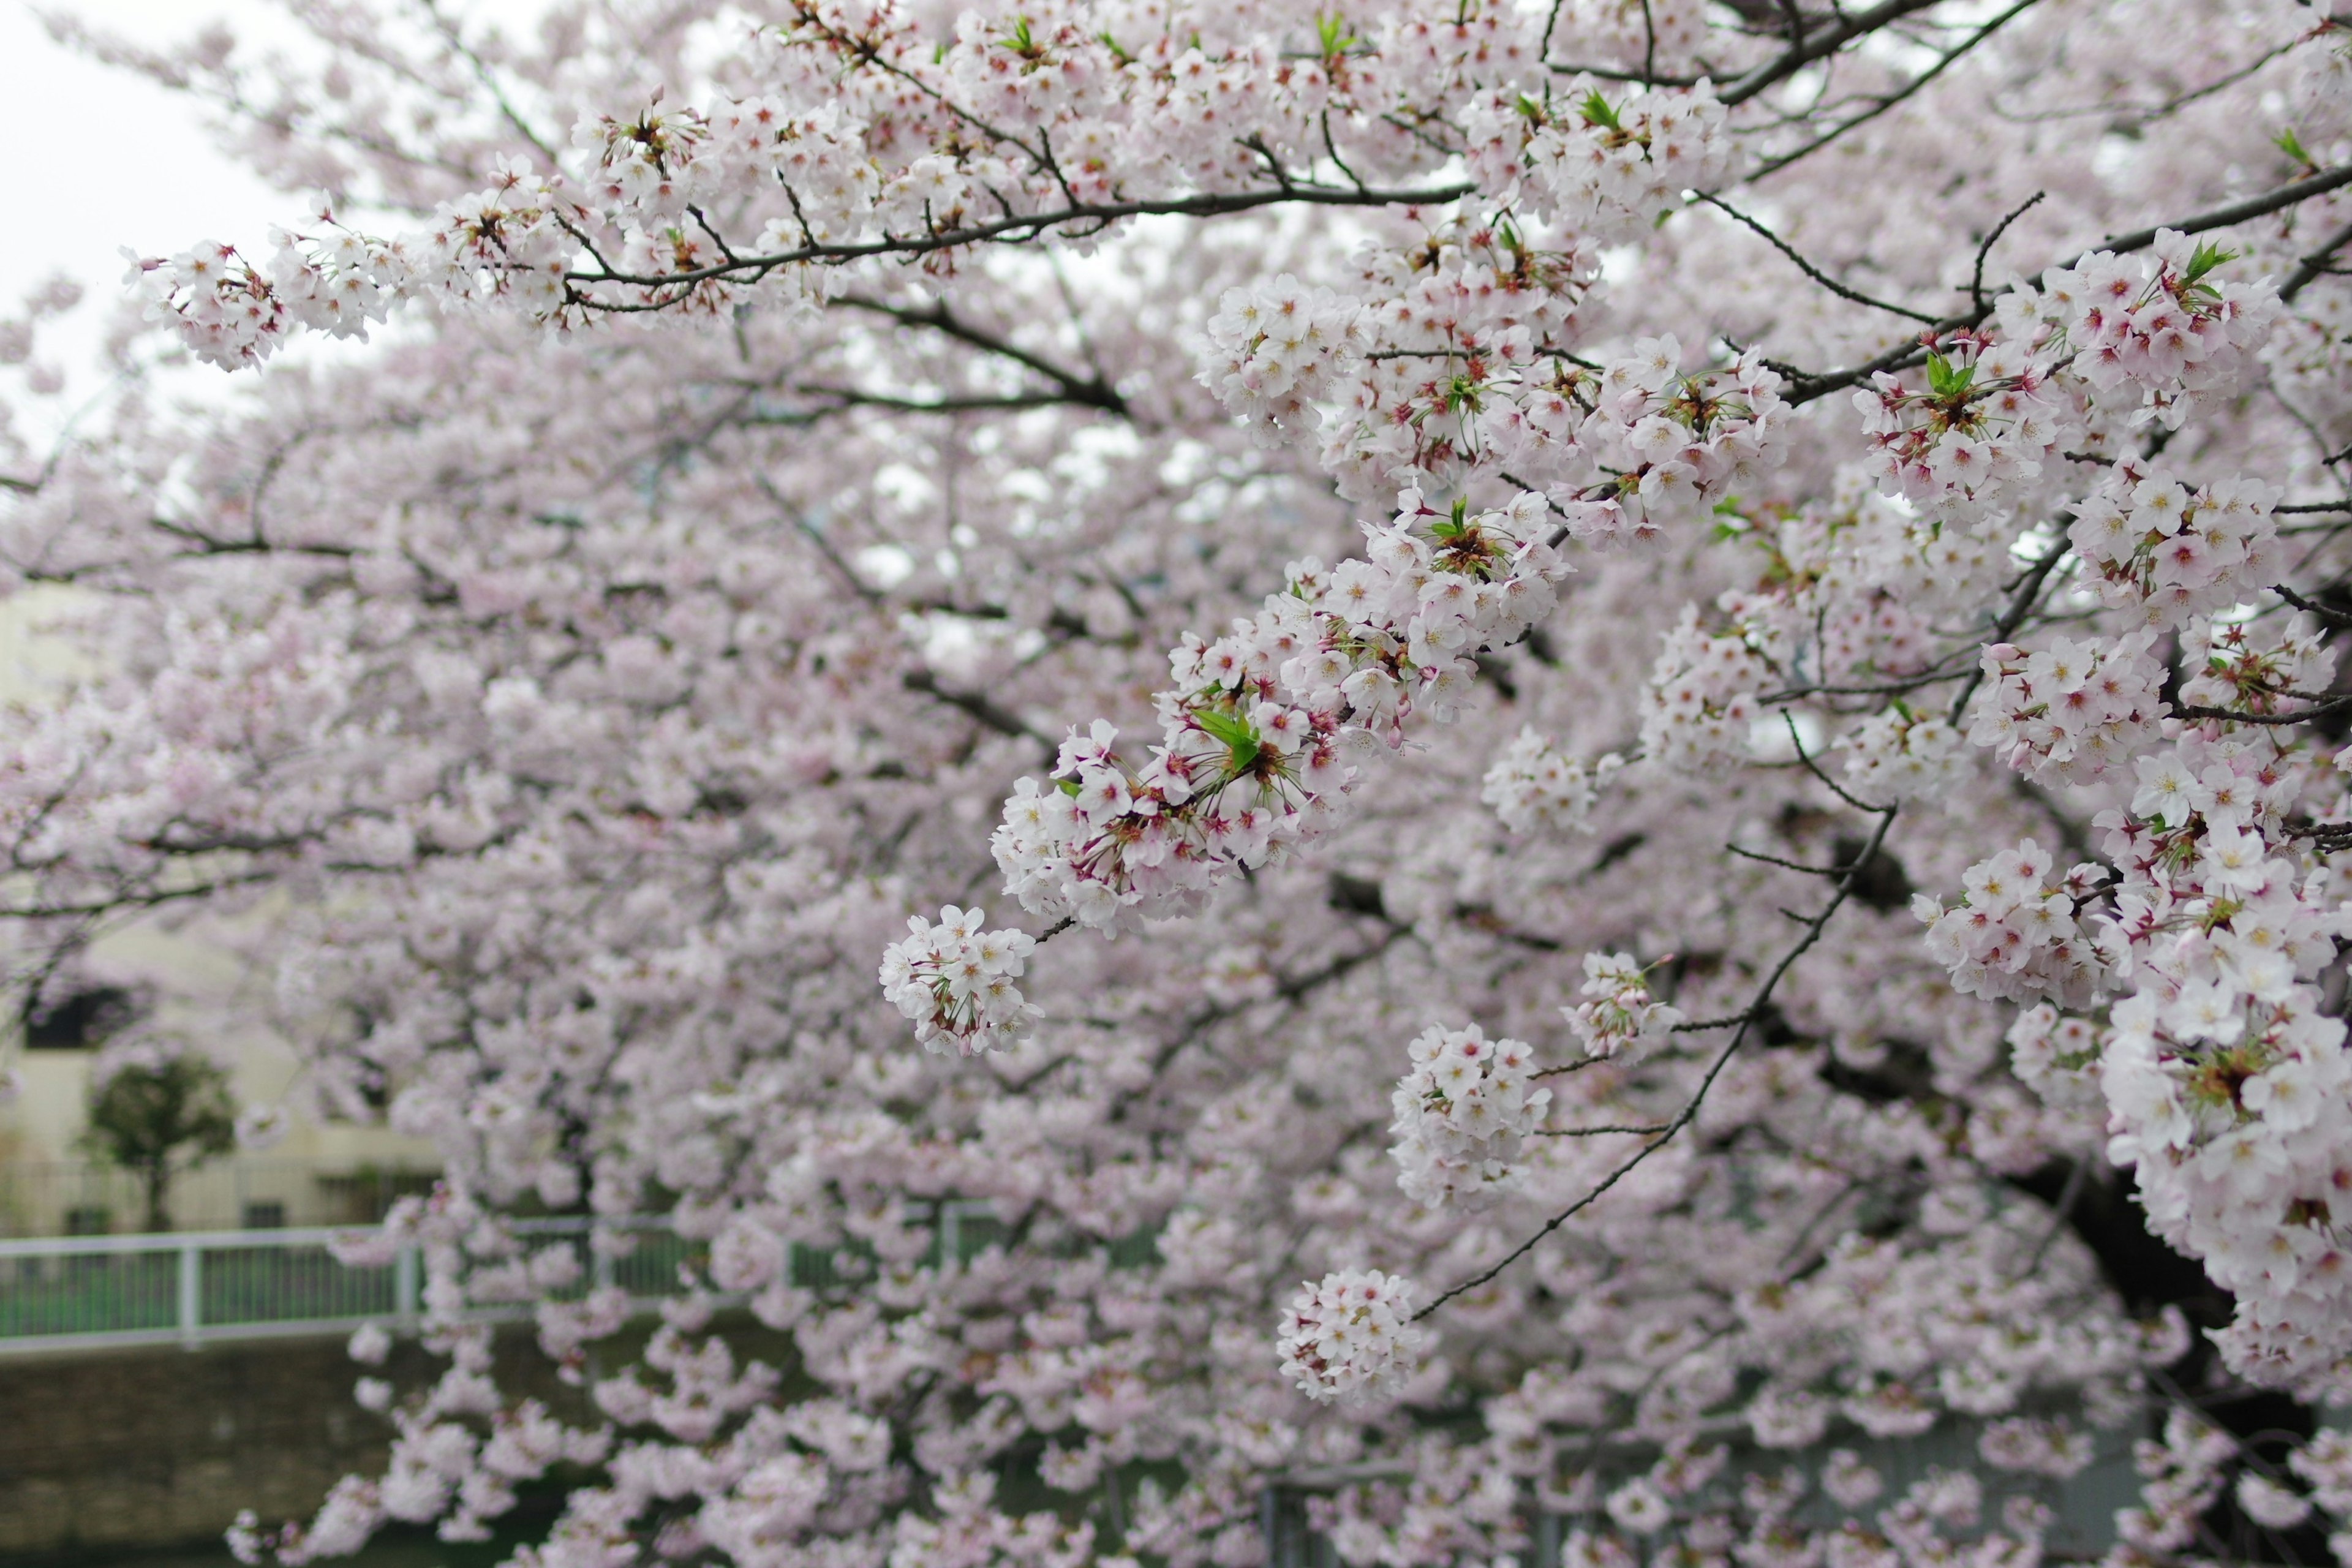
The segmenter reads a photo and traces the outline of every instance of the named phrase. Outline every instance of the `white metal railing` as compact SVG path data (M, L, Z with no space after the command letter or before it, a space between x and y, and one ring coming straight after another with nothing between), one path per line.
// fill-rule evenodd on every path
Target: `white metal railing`
M420 1315L421 1258L414 1247L396 1247L383 1265L342 1265L330 1247L372 1235L373 1226L334 1226L0 1239L0 1355L33 1351L223 1341L341 1331L367 1320L414 1328ZM592 1247L584 1279L571 1293L619 1285L641 1310L677 1292L678 1267L699 1244L677 1235L665 1217L608 1219L574 1215L510 1221L507 1228L520 1238L620 1233L635 1238L629 1247ZM1003 1228L989 1200L929 1199L936 1226L931 1257L969 1259L997 1239ZM874 1260L856 1247L794 1245L789 1260L792 1282L809 1288L856 1288L874 1272ZM1108 1245L1112 1266L1131 1266L1151 1256L1153 1236L1145 1230ZM528 1317L529 1306L475 1308L467 1315L486 1321Z
M219 1341L336 1332L370 1320L414 1327L420 1315L421 1258L414 1246L398 1247L384 1265L343 1265L331 1245L366 1236L364 1227L310 1227L0 1240L0 1353L175 1343L195 1346ZM516 1222L511 1228L521 1236L586 1235L593 1227L635 1234L637 1246L625 1257L597 1247L583 1289L620 1284L645 1304L675 1288L677 1267L688 1246L660 1220L592 1221L583 1215ZM483 1319L528 1315L527 1307L478 1309Z

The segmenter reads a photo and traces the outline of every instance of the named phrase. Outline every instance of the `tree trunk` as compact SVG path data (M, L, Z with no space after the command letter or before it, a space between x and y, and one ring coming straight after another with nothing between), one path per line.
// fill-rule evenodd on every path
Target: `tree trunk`
M168 1191L171 1179L171 1171L167 1161L158 1160L148 1164L144 1171L146 1214L144 1230L151 1234L168 1232L172 1227L168 1206Z

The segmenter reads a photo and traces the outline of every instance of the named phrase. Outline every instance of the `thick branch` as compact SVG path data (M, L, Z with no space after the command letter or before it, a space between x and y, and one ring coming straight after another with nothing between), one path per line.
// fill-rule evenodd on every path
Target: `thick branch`
M709 266L667 274L642 274L606 270L568 272L567 283L584 286L616 284L667 290L686 289L704 282L739 278L755 280L780 268L804 263L837 263L887 256L915 258L965 246L1017 237L1026 238L1072 225L1107 226L1125 218L1146 216L1213 216L1288 203L1344 206L1439 205L1473 193L1475 186L1465 183L1412 190L1359 190L1293 182L1272 189L1155 200L1073 205L1045 212L1013 216L921 236L840 244L815 243L772 255L731 258ZM623 310L633 307L602 304L576 294L574 299L594 310Z
M1129 413L1125 401L1099 374L1083 378L1043 357L956 318L944 299L935 300L926 307L899 306L861 296L845 295L833 301L836 306L882 315L904 324L924 327L1002 358L1009 359L1045 377L1062 391L1057 400L1094 406L1124 417Z
M1883 4L1843 18L1816 36L1809 37L1770 62L1727 86L1719 96L1727 107L1743 102L1855 39L1931 5L1937 0L1883 0Z

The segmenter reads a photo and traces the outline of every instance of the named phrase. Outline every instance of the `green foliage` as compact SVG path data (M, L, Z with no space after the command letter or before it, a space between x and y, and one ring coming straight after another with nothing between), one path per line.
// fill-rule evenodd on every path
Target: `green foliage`
M219 1063L192 1050L160 1058L125 1063L95 1085L89 1100L86 1141L100 1155L143 1177L147 1191L146 1229L153 1232L169 1229L168 1192L173 1175L229 1152L235 1145L235 1113L226 1071Z
M2221 266L2238 258L2239 252L2225 249L2210 242L2203 242L2197 247L2183 275L2185 284L2191 287L2198 285L2206 276Z
M1255 764L1262 748L1261 737L1247 719L1212 709L1202 709L1195 712L1194 719L1205 731L1229 748L1229 774L1235 777L1244 774Z
M1931 393L1939 399L1956 399L1965 396L1972 384L1975 372L1975 366L1956 367L1940 353L1930 353L1927 362Z

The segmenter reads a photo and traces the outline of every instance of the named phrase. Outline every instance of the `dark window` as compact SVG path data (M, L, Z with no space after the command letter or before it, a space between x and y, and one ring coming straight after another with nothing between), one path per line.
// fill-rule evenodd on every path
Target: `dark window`
M110 1208L93 1205L77 1205L68 1209L65 1217L65 1229L68 1236L97 1236L110 1234L111 1229L111 1215Z
M285 1207L281 1201L252 1201L245 1204L243 1210L243 1222L245 1229L269 1229L283 1228L286 1224Z
M78 991L43 1007L28 1001L23 1015L27 1049L69 1049L94 1047L131 1021L135 1007L131 994L122 988L108 986Z

